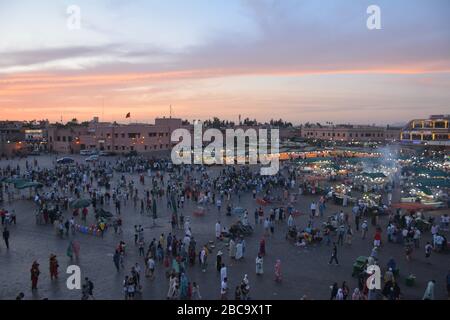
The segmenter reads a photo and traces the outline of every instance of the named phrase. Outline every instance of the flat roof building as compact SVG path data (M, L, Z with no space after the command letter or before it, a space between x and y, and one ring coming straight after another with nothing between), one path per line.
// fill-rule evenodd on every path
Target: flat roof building
M427 119L415 119L410 121L401 132L401 142L407 144L421 144L443 146L450 146L450 131L449 127L450 119L450 115L432 115Z

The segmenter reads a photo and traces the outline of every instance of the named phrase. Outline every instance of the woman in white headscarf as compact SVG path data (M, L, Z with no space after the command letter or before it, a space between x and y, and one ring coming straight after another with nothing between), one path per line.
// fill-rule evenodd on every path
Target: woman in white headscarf
M339 287L338 292L336 296L336 300L344 300L344 296L342 288L340 288Z
M258 275L262 275L263 273L263 258L259 253L258 256L256 258L256 274Z
M243 300L248 300L248 299L250 288L248 276L249 275L245 274L241 284L241 288L242 296Z
M243 258L243 244L244 243L240 242L236 245L236 250L235 259L237 260L241 260L239 259Z
M360 288L355 288L353 293L352 296L352 300L363 300L363 297L359 289Z
M434 300L434 292L435 280L430 280L432 281L429 281L423 297L423 300Z
M234 259L236 255L236 245L234 240L232 239L230 239L229 246L229 255L231 259Z

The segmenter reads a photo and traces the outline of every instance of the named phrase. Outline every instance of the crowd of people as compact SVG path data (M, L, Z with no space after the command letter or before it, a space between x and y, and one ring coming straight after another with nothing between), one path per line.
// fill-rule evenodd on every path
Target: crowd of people
M154 281L157 270L163 270L168 284L167 299L195 300L205 298L231 299L230 288L234 287L234 300L251 299L249 275L243 270L242 280L230 279L226 264L237 263L249 255L255 263L255 274L260 277L265 275L264 261L266 254L266 244L278 230L286 233L286 239L294 242L297 247L304 248L315 245L330 251L329 264L339 264L338 254L342 247L352 245L356 238L371 242L373 249L368 255L364 268L380 264L378 253L383 246L404 245L406 258L410 262L414 251L422 248L427 259L431 264L433 254L448 251L446 234L449 229L449 217L445 214L438 220L424 218L424 213L393 210L387 215L387 226L382 226L379 215L371 216L364 202L358 202L349 210L329 211L327 193L317 194L288 161L274 176L261 176L254 168L247 166L226 166L214 171L205 166L195 165L172 166L170 161L131 157L88 164L60 165L54 161L51 168L40 167L37 160L25 162L25 170L19 166L8 165L0 169L1 179L26 179L40 183L43 187L36 190L32 199L36 207L36 223L40 225L51 224L60 238L69 242L67 257L78 260L80 256L80 244L74 235L85 231L103 237L111 229L125 241L133 241L140 262L132 262L131 270L125 270L128 251L134 249L121 240L115 248L111 248L112 263L119 274L124 273L123 284L124 299L131 300L140 296L148 281ZM384 287L379 290L368 288L366 268L358 274L358 285L352 291L345 281L340 287L336 281L331 287L331 300L398 299L402 297L394 258L383 268ZM242 206L242 196L250 196L255 203L253 227L248 216L250 208L244 208L237 219L240 227L225 227L219 219L211 228L216 240L199 243L191 225L192 212L187 212L186 207L199 206L219 216L223 213L229 215ZM170 214L170 232L162 232L158 238L149 236L142 225L134 225L134 237L124 232L125 217L130 208L137 214L151 218L154 226L162 214L162 205ZM198 267L203 273L212 272L209 264L216 249L215 269L220 276L217 297L201 297L199 282L190 278L191 270ZM1 209L0 213L5 245L9 248L9 226L17 223L15 210ZM258 226L263 230L256 255L248 251L244 228L248 227L249 233ZM291 200L305 194L306 189L317 197L309 204L310 212L299 212ZM52 282L58 278L58 257L51 252L49 260L49 272ZM32 290L37 290L40 273L39 262L34 261L30 270ZM276 259L272 269L274 281L280 284L283 280L281 259ZM82 291L82 299L93 299L93 282L86 278ZM11 184L5 183L4 190L9 206L14 203L15 192ZM434 284L442 278L428 282L424 299L434 299ZM296 220L300 213L308 217L306 225L302 226ZM431 240L424 245L421 240L424 232L431 232ZM374 232L373 238L369 240L369 226ZM450 273L445 280L450 291ZM427 228L419 225L418 220L426 222ZM384 244L384 232L387 240Z

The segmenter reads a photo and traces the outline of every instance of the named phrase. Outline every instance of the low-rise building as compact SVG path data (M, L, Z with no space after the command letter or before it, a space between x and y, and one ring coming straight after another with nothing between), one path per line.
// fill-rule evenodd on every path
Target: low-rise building
M401 142L405 144L421 144L441 146L450 146L450 131L449 127L450 119L450 115L433 115L426 119L415 119L410 121L401 132Z
M2 121L0 124L0 156L7 156L9 157L14 155L21 154L25 148L24 142L25 138L24 130L21 122L13 121Z
M380 142L389 140L392 141L400 139L400 129L391 127L366 126L358 125L347 125L343 124L339 125L330 125L324 126L317 124L313 125L303 126L301 130L301 136L306 139L326 140L337 141L352 141L369 142L380 141Z
M169 118L156 118L154 124L135 123L129 124L123 124L104 122L100 122L96 119L88 123L79 125L65 126L54 126L49 129L48 138L49 150L60 153L78 153L82 150L94 150L120 154L135 152L142 154L148 153L148 154L164 152L170 151L175 144L171 142L171 134L175 129L189 126L183 126L181 119Z

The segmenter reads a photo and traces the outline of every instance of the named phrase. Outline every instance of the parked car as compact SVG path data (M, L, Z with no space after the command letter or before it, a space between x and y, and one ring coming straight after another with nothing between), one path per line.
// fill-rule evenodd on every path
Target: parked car
M27 155L35 156L39 156L40 155L40 151L38 150L34 150L28 153L30 154Z
M87 156L92 155L91 150L89 150L85 149L87 150L82 150L80 151L80 155Z
M86 162L93 162L98 161L99 157L98 155L92 155L85 159Z
M76 161L72 158L66 157L64 157L56 160L57 164L70 164L75 162Z

